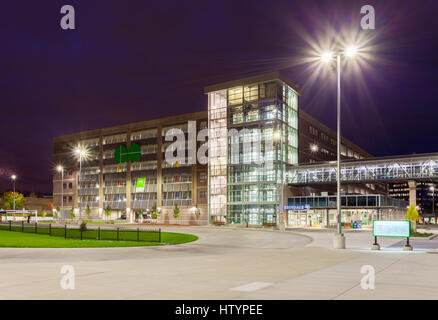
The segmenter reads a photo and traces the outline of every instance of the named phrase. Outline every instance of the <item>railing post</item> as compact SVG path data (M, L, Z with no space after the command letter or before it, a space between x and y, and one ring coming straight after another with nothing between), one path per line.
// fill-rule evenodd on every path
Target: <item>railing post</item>
M37 234L38 233L37 230L37 222L35 222L35 233Z
M9 222L9 231L13 230L11 228L11 220L7 221Z
M65 224L65 228L64 237L66 240L67 236L67 224Z
M49 236L51 236L51 222L49 225Z
M119 241L119 227L117 227L117 241Z
M159 228L159 243L161 243L161 228Z
M100 225L98 228L98 240L101 240L100 229Z
M24 232L24 221L22 219L22 232Z
M139 229L137 226L137 242L139 242Z

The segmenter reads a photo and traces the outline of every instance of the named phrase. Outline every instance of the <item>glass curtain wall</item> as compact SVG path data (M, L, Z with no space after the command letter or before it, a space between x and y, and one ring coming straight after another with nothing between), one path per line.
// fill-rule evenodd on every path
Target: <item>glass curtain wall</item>
M208 144L209 148L208 167L208 210L210 222L215 223L224 223L227 212L226 206L227 198L227 119L227 90L221 90L208 94L208 105L209 137ZM231 99L240 99L237 92L235 97L231 97Z
M234 224L263 225L267 223L272 224L276 223L277 206L279 205L281 185L285 182L285 174L286 164L296 164L298 160L298 94L285 84L279 81L272 81L252 85L235 87L227 90L227 122L230 130L235 129L239 134L227 136L227 153L227 223Z

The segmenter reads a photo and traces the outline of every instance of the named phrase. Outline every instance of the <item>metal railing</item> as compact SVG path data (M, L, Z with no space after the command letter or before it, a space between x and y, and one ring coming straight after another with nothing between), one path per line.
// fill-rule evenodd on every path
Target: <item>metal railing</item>
M346 160L341 163L341 182L357 182L361 183L370 182L388 181L411 180L425 180L438 178L438 153L434 154L422 154L406 156L390 157L375 158L356 160ZM291 166L288 171L287 178L288 183L297 185L302 184L335 183L337 175L336 160L332 162Z
M95 240L118 241L141 242L154 242L161 243L161 228L147 228L118 227L102 226L91 228L88 225L85 230L77 226L65 224L64 226L60 225L54 225L46 223L24 223L24 220L20 223L16 223L9 221L6 223L0 223L0 230L39 234L45 234L50 236L61 237L68 239Z

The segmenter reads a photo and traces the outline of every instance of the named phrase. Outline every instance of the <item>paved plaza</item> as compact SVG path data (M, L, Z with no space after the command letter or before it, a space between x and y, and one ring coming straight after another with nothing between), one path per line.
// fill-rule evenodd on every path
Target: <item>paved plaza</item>
M435 275L438 262L438 240L412 240L413 252L402 252L404 242L394 238L379 239L382 251L369 251L373 239L370 231L346 231L347 250L332 250L333 230L321 230L293 229L285 232L217 227L163 227L164 231L193 233L200 237L196 242L173 246L124 248L48 249L0 248L0 299L438 299L438 281ZM75 271L75 290L65 290L61 289L61 268L65 265L72 265ZM361 268L365 265L371 265L375 271L375 289L361 289Z

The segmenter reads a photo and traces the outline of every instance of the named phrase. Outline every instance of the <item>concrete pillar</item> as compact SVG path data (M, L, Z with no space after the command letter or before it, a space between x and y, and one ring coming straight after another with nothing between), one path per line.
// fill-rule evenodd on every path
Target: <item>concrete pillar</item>
M192 206L196 206L197 204L197 185L198 179L197 164L193 164L192 167L192 191L191 189L192 195Z
M104 185L103 172L103 136L100 136L99 141L99 175L98 179L99 189L99 195L98 193L99 199L98 212L99 218L103 218L104 206L104 196L103 189Z
M133 213L131 209L131 162L132 161L128 160L126 166L126 195L125 193L126 201L126 219L131 223L135 222L134 221ZM127 150L129 150L131 142L131 130L128 130L127 135Z
M161 124L157 129L157 208L162 206L162 129Z
M280 231L285 231L285 211L284 209L285 205L285 201L287 206L287 193L288 189L287 184L280 184L279 187L279 209L277 213L277 225Z
M408 181L409 189L409 203L410 205L414 205L414 207L416 207L417 189L416 191L417 183L416 181Z
M79 178L79 169L77 166L76 169L74 172L74 180L75 178L74 186L75 186L74 190L73 199L73 208L78 208L78 200ZM70 213L69 212L68 217L70 217Z

